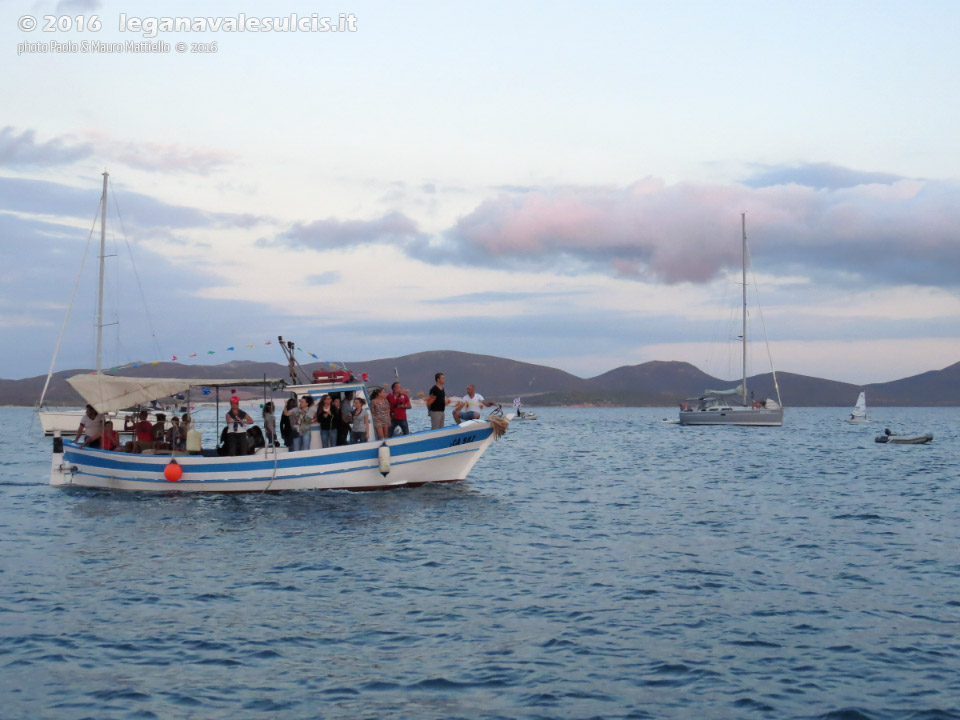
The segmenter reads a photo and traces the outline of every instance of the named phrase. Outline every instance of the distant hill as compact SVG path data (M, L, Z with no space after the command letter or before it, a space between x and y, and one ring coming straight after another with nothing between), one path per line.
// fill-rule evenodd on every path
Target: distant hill
M367 372L371 383L389 385L397 373L404 385L415 393L429 391L437 371L446 374L448 395L461 395L470 382L487 398L509 401L518 396L528 405L674 406L680 400L701 394L706 389L734 388L740 381L714 378L686 362L660 361L620 367L587 380L557 369L503 358L452 351L432 351L399 357L346 363L355 372ZM946 368L890 382L863 386L783 372L777 376L785 407L810 406L852 407L860 390L866 391L870 406L960 406L960 362ZM125 376L189 377L200 379L250 378L287 378L289 372L284 364L235 361L212 367L177 363L145 364L116 373ZM46 376L16 380L0 380L0 404L34 406L39 398ZM87 368L56 372L47 393L48 406L80 406L82 401L65 380L71 375L91 372ZM748 378L748 386L757 398L776 397L770 373ZM308 374L323 365L315 363L302 366Z

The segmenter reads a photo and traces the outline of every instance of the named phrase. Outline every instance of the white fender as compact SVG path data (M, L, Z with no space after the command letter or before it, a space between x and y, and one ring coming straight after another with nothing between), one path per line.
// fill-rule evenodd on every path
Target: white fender
M384 443L379 447L378 451L379 471L385 477L390 471L390 448Z

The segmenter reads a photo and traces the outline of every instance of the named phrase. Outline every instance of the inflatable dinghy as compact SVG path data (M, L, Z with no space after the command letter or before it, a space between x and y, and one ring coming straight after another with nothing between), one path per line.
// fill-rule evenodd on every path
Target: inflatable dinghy
M897 435L888 428L884 430L884 435L876 436L875 443L900 444L925 444L933 441L933 434L929 433L921 435Z

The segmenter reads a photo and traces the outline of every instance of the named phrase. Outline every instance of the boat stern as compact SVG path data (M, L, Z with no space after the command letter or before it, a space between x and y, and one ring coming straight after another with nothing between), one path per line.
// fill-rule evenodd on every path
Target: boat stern
M50 485L55 487L62 486L71 485L73 477L76 467L66 463L64 451L64 442L59 430L53 433L53 449L51 461L51 468Z

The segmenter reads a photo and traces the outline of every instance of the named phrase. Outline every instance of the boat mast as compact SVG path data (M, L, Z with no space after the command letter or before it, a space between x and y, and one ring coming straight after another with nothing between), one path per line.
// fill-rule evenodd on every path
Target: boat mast
M742 223L742 383L743 405L747 406L748 391L747 388L747 281L746 274L747 252L747 239L745 227L745 219L746 211L741 213Z
M103 178L102 205L100 250L99 263L99 282L98 297L97 320L97 332L96 371L98 375L102 374L101 363L103 295L105 251L105 227L107 211L107 189L109 172L103 171Z

